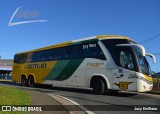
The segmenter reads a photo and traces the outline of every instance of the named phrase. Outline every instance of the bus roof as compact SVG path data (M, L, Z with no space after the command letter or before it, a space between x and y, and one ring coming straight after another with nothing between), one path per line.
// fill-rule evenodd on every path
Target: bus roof
M72 41L65 42L58 44L53 45L40 48L33 50L22 52L17 53L17 54L21 54L34 52L48 49L62 47L71 45L83 42L87 41L96 40L112 39L123 39L132 40L133 42L133 40L129 38L124 36L112 35L97 35L99 36L94 36L80 39L76 40L72 40Z

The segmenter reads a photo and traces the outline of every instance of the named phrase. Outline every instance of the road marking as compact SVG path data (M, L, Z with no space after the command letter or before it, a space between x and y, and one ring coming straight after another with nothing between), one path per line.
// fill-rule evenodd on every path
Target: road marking
M96 114L94 112L90 111L86 108L74 101L65 97L58 95L54 95L68 101L79 107L81 109L88 114Z

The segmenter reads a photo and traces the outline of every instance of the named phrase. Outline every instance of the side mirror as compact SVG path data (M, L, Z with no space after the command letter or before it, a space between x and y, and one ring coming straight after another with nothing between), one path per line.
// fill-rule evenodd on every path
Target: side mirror
M148 56L152 58L154 63L156 63L156 58L153 54L147 53L146 52L146 56Z

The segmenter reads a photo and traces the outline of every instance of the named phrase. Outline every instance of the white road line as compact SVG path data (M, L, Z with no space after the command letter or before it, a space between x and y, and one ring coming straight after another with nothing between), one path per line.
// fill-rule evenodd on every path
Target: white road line
M87 108L86 108L74 101L65 97L58 95L56 95L56 96L66 100L74 104L75 105L76 105L88 114L96 114L94 112L90 111L89 112Z

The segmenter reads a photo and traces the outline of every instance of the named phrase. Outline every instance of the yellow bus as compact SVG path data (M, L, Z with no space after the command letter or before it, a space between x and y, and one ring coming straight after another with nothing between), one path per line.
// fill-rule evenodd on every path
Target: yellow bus
M123 36L111 35L103 35L101 36L95 36L82 39L76 40L54 45L33 50L19 53L15 54L12 75L12 80L16 82L20 82L24 86L28 86L32 87L36 84L46 84L54 86L74 87L89 88L93 88L94 94L103 94L107 90L114 92L121 91L119 90L128 91L132 91L143 92L152 90L153 84L149 63L147 61L146 56L151 56L155 63L155 57L151 54L145 52L145 48L131 39L127 37Z

